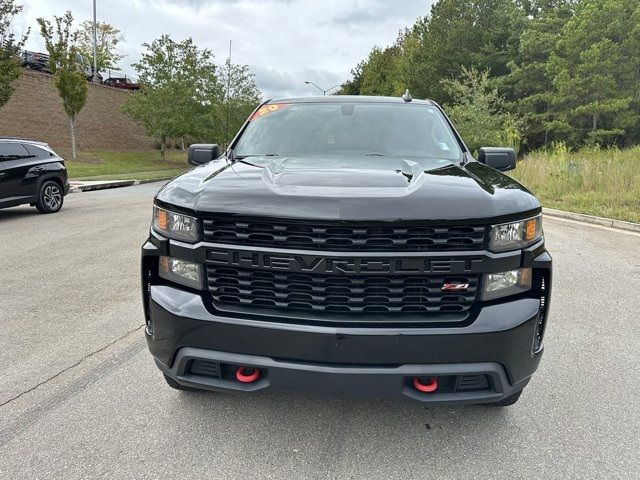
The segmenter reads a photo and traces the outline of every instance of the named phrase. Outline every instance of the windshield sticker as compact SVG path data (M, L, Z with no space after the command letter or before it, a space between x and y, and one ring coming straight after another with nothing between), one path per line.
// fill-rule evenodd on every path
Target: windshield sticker
M250 121L258 119L276 111L281 110L289 106L289 104L280 103L282 104L273 104L265 105L260 108L251 116Z

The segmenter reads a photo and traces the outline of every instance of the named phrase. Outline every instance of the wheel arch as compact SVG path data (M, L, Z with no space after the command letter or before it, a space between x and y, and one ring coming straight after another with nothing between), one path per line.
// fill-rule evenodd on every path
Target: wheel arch
M51 171L53 172L48 172L40 176L38 179L36 191L36 197L39 197L42 186L45 182L50 181L54 181L59 185L63 192L64 197L64 181L61 177L58 171Z

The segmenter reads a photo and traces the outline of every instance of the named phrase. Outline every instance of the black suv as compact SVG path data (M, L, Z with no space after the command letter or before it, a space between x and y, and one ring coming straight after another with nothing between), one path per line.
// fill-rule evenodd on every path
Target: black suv
M156 196L150 237L142 249L142 287L148 346L170 387L252 392L275 388L310 390L324 393L407 398L429 403L481 403L505 406L515 403L537 368L542 354L551 285L551 258L545 249L539 200L517 182L499 171L515 168L516 156L511 148L482 148L476 161L440 107L435 102L396 98L334 96L266 101L252 114L222 157L216 145L191 145L189 163L202 165L169 182Z
M9 138L0 138L0 208L12 207L23 204L30 204L38 209L42 213L55 213L62 208L64 197L68 192L70 187L64 161L45 143L29 140Z

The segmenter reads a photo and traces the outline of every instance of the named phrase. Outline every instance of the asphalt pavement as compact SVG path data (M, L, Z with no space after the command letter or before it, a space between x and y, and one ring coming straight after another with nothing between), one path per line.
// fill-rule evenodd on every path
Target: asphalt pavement
M544 226L555 269L550 319L541 366L517 405L503 409L472 406L429 407L409 402L331 398L295 393L272 392L255 396L176 392L166 385L145 347L139 281L139 250L150 224L152 197L159 183L69 195L61 213L43 216L27 206L0 211L0 479L47 478L185 478L308 478L347 479L474 478L640 479L640 235L546 217Z

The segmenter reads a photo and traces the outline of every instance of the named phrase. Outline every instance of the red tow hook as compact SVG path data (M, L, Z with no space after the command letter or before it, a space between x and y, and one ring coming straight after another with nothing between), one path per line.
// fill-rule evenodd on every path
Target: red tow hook
M239 382L244 383L251 383L257 380L260 376L260 370L256 368L251 368L240 366L236 371L236 378Z
M437 390L438 386L438 381L436 377L429 377L428 383L424 383L417 377L413 377L413 387L417 390L424 393L431 393Z

